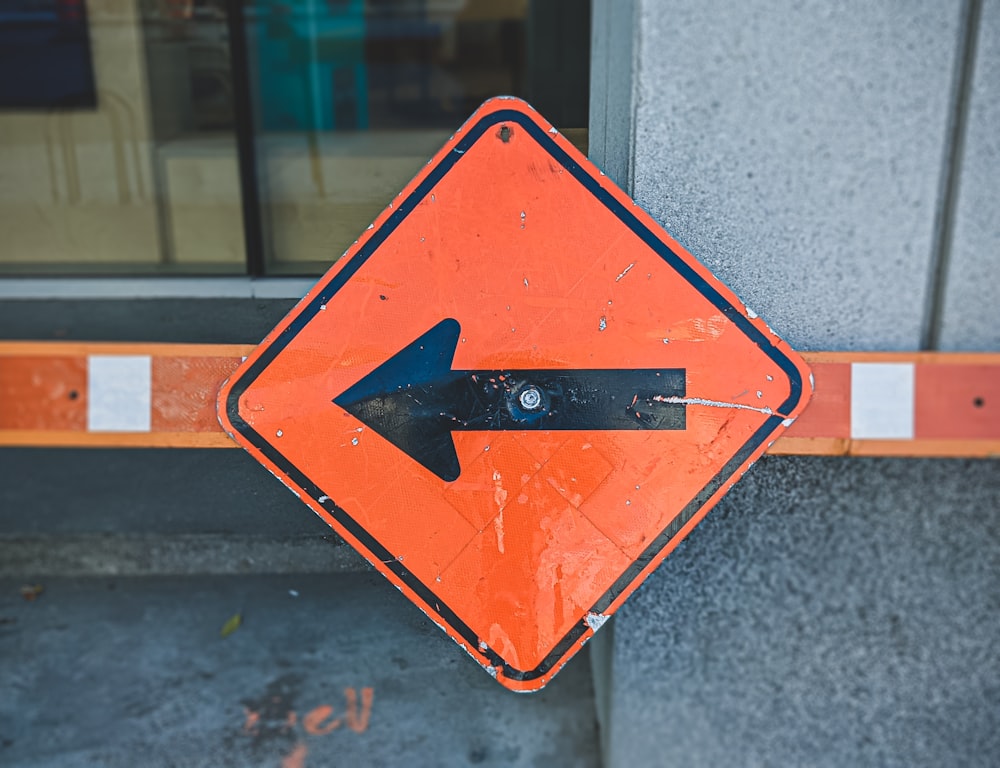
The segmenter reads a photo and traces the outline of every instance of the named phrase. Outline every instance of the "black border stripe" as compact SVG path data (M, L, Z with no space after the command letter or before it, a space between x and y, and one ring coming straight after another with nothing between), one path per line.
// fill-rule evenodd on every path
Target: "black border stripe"
M260 374L317 313L345 285L466 152L490 128L499 123L514 123L525 129L541 147L645 243L732 322L788 376L790 394L777 413L768 417L760 428L652 542L590 610L602 614L709 500L771 435L802 400L803 383L796 365L758 328L608 191L527 114L513 109L493 112L480 118L385 221L309 303L295 310L299 313L232 386L227 401L227 414L234 428L325 510L447 623L472 648L479 648L479 637L433 591L403 566L401 562L334 501L318 502L326 494L240 417L239 399ZM590 627L580 620L535 669L521 670L512 667L492 649L482 652L503 677L516 681L533 681L549 672Z

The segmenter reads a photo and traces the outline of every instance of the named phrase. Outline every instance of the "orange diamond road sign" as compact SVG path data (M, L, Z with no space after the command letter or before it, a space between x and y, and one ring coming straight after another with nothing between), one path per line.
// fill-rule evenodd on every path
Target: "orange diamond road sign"
M728 290L528 105L515 99L493 99L478 110L221 388L219 417L227 431L509 689L540 689L622 603L805 406L811 388L806 364Z

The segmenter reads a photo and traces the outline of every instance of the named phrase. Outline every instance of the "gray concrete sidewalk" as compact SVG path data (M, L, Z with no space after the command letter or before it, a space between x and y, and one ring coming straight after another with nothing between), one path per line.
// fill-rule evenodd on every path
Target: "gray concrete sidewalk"
M599 757L588 657L584 651L539 695L517 695L503 689L377 573L350 573L333 575L274 575L112 579L50 580L33 602L21 597L21 581L0 580L0 762L12 766L283 766L441 766L457 765L596 766ZM219 631L236 612L244 623L226 638Z

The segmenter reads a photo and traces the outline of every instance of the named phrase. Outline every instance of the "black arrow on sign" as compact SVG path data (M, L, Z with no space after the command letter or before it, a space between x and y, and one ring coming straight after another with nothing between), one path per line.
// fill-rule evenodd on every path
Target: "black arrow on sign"
M458 479L461 470L451 433L455 431L592 430L684 430L686 421L685 404L675 401L686 394L685 369L595 369L453 370L451 366L460 335L459 321L450 318L443 320L332 401L340 406L446 482Z

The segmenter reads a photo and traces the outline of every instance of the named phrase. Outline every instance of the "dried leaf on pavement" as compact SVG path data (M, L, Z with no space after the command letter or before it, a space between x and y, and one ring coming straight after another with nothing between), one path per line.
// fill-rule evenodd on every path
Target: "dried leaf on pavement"
M224 638L236 631L242 625L242 617L241 613L236 613L227 620L223 625L220 631L220 636Z

